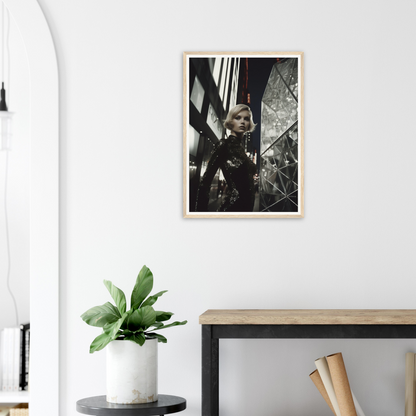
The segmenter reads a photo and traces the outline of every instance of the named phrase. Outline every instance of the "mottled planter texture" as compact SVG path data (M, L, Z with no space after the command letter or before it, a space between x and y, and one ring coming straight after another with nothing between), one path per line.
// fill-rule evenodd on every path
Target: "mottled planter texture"
M158 400L157 379L157 372L158 368L157 359L157 348L158 343L157 339L147 339L143 346L131 341L120 340L116 340L109 343L106 348L107 352L107 391L106 398L107 402L121 404L127 404L150 403Z

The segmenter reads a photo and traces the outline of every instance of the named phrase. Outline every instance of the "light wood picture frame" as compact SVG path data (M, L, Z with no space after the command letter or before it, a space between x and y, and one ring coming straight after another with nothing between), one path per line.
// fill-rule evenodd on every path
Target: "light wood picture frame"
M304 218L304 85L303 52L184 52L183 57L183 214L185 218Z

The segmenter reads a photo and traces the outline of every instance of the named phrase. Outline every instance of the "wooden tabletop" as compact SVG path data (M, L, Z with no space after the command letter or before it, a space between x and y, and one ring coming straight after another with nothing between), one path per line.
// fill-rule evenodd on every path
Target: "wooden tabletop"
M315 309L249 309L247 310L208 310L199 316L199 323L205 325L416 325L416 309Z

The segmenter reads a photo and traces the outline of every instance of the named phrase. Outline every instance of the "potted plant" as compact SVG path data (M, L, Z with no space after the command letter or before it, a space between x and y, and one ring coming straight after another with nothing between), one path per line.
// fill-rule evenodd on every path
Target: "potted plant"
M104 279L104 284L110 293L115 303L106 302L104 305L93 307L80 316L87 324L103 328L103 333L96 337L91 344L90 353L101 350L107 346L107 401L112 403L125 404L154 402L158 400L157 383L157 348L158 342L166 343L167 339L162 335L156 332L173 326L184 325L187 321L167 323L174 313L154 310L153 306L160 296L164 294L165 290L149 296L153 286L153 273L144 265L139 273L131 295L131 305L130 310L126 310L127 306L125 294L110 281Z

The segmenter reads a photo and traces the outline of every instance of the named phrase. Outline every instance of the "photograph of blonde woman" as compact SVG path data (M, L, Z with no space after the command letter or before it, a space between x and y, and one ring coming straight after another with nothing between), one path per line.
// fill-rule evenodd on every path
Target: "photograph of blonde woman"
M227 185L227 192L225 198L221 198L221 204L216 211L221 212L252 212L254 207L255 195L254 178L257 172L257 168L252 159L245 153L243 145L243 139L245 134L254 130L255 126L250 108L247 105L239 104L230 110L224 123L225 128L230 130L231 134L218 142L211 156L206 170L201 180L199 185L195 210L203 212L208 211L208 207L211 184L215 174L220 168Z
M300 97L299 78L300 58L296 56L244 56L215 54L203 56L190 54L185 61L186 75L184 120L186 125L185 138L185 156L184 179L186 216L209 214L255 216L270 215L301 216L302 180L301 141L300 128L301 124L299 107Z

